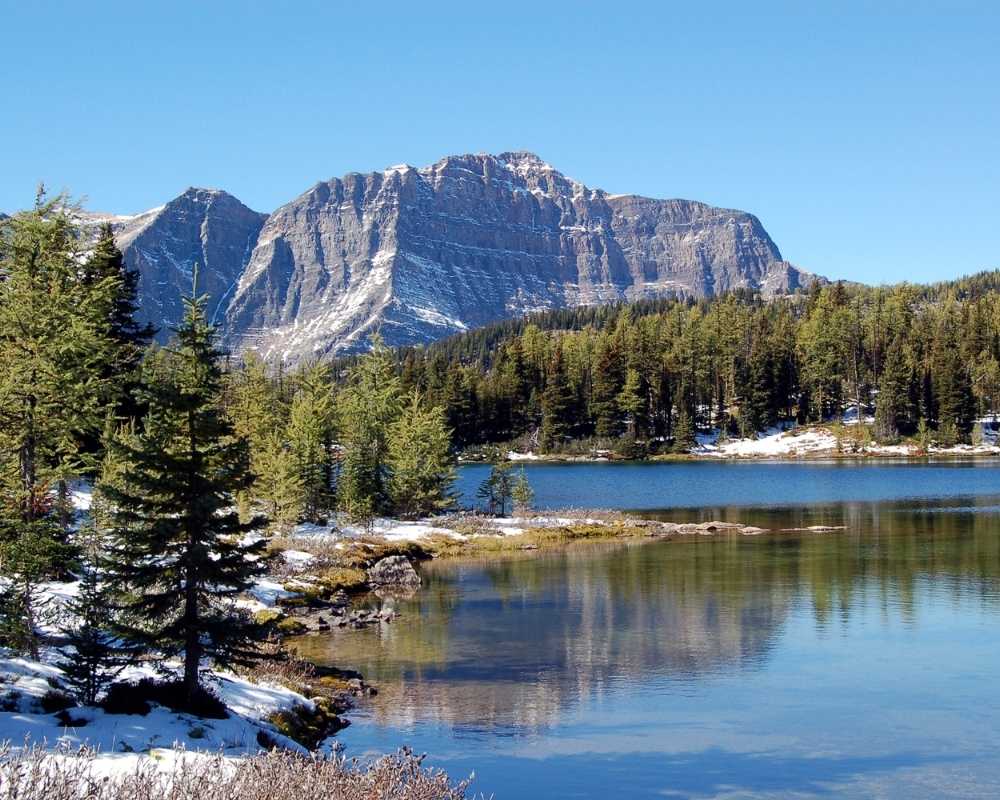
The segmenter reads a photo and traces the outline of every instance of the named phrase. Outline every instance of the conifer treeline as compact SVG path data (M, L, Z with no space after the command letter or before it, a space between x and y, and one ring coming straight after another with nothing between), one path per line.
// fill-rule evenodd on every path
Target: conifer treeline
M45 614L44 580L82 575L81 591L71 610L76 622L63 631L74 650L68 659L70 682L84 702L94 702L125 663L141 655L159 660L183 656L182 695L192 710L202 702L199 674L207 659L222 665L252 662L265 629L233 605L234 596L247 589L265 568L265 526L280 529L301 521L323 522L337 509L366 522L376 514L422 515L450 507L454 457L443 409L429 405L419 391L404 392L387 348L377 341L338 386L325 366L310 366L276 379L251 355L228 370L194 276L184 319L166 348L149 347L153 331L135 321L137 275L127 270L107 225L95 242L75 225L75 210L63 196L48 201L40 193L35 208L0 223L0 645L39 656L39 628ZM96 485L90 515L77 515L71 492L81 479Z
M881 442L893 442L925 425L942 445L968 440L975 415L993 413L1000 397L1000 272L929 286L869 287L839 283L818 287L807 294L768 301L753 293L739 292L704 301L661 300L622 305L561 310L489 326L422 348L405 348L397 353L397 369L404 386L422 391L431 403L443 405L459 446L531 437L530 445L556 451L590 436L628 448L649 443L686 450L698 429L720 428L729 435L749 435L785 420L826 421L851 406L875 417L874 433Z

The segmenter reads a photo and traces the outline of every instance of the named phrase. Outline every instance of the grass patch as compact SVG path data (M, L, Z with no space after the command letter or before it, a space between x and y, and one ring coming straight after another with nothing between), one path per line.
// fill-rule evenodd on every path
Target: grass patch
M425 541L437 558L500 555L528 550L557 549L577 542L598 541L647 536L647 528L634 523L621 522L609 524L588 524L584 523L557 527L544 527L528 528L520 535L479 535L460 540L445 536L434 536Z
M315 585L320 589L324 596L328 597L338 591L350 593L360 592L367 588L367 576L363 569L352 566L337 566L329 569L317 576Z

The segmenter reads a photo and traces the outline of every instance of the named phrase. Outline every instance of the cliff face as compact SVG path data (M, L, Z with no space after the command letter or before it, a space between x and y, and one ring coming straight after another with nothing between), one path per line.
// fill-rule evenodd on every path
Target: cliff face
M779 250L754 215L684 200L657 200L631 195L610 195L567 178L531 153L451 156L423 169L401 166L365 175L354 173L319 184L268 216L254 212L223 192L192 189L160 209L116 221L117 236L129 264L142 272L141 297L144 316L162 328L181 318L181 296L190 290L192 264L201 264L199 287L211 296L210 314L222 324L227 343L235 349L256 348L267 358L292 362L365 348L375 330L391 345L426 342L501 318L554 307L669 295L702 297L740 287L757 288L772 296L806 286L817 279L782 260Z
M246 265L267 215L252 211L226 192L192 188L160 208L132 217L111 219L117 241L130 268L140 272L139 297L142 319L158 326L157 340L169 340L170 331L183 317L183 297L191 295L194 266L198 264L198 292L209 295L208 318L222 322L230 296Z
M813 279L782 260L779 251L755 216L692 202L607 194L570 180L530 153L449 157L423 170L405 166L367 175L354 174L319 184L269 217L228 311L227 328L237 347L256 347L269 357L292 359L362 348L375 329L391 344L424 342L497 319L548 308L672 294L706 296L738 287L759 288L772 295L793 290Z

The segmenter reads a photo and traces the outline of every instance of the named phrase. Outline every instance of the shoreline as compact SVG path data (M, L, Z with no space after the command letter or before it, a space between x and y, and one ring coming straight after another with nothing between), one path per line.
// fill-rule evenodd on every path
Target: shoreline
M718 430L696 433L696 446L685 452L656 452L636 459L623 456L612 447L590 448L589 452L567 453L537 453L532 450L521 452L506 444L497 445L509 460L520 464L541 463L600 463L623 462L645 463L699 461L756 461L863 460L874 459L897 460L920 460L1000 457L1000 431L994 430L992 418L977 420L973 440L979 443L940 446L932 440L902 439L894 444L880 444L874 441L866 422L860 427L854 419L841 423L817 423L808 425L780 424L749 438L720 440ZM485 445L484 452L478 453L473 450L459 459L460 463L483 463L489 460ZM664 440L642 442L639 446L654 449L667 445Z
M986 451L941 450L927 454L905 454L870 452L862 453L838 453L834 451L823 451L798 454L762 455L714 455L705 453L661 454L644 458L629 458L613 456L568 456L556 454L516 454L521 457L507 458L520 466L529 466L534 464L641 464L702 462L707 463L784 463L793 464L805 462L846 461L920 462L1000 459L1000 447ZM478 459L463 457L458 460L458 466L489 465L490 461L486 458Z

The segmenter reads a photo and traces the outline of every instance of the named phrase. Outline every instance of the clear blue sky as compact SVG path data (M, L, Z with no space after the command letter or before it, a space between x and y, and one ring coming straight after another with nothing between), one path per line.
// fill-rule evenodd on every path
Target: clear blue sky
M939 279L1000 265L1000 3L818 3L466 2L288 2L55 3L0 0L0 210L28 205L38 180L86 196L92 209L129 213L160 204L191 185L225 188L257 210L270 211L324 178L406 162L421 166L449 153L530 149L573 178L609 191L695 199L756 212L788 259L827 276L873 281Z

